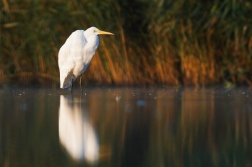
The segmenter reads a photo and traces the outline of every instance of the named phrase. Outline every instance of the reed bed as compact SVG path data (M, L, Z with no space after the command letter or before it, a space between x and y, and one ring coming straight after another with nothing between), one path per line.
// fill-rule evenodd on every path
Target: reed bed
M115 37L100 37L100 45L88 69L83 76L86 84L140 85L190 85L199 86L229 83L239 85L252 85L252 21L251 16L252 2L244 0L226 0L222 1L216 0L211 1L195 0L186 1L182 0L175 1L147 0L124 1L114 0L74 1L46 0L36 1L2 0L0 16L1 23L0 28L0 81L1 85L12 83L17 84L33 84L31 83L58 85L59 81L59 74L57 62L58 51L70 34L77 29L85 29L91 26L95 26L103 30L114 32Z

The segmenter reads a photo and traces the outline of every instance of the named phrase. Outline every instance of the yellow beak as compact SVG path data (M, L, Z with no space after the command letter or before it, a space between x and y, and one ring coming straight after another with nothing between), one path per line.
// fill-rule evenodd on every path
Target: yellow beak
M97 34L111 35L115 35L112 33L108 32L99 30L95 30Z

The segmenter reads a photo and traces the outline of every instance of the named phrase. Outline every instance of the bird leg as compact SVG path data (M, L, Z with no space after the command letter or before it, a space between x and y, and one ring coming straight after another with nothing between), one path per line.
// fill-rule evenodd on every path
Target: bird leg
M80 84L81 94L82 92L82 75L80 75Z
M70 84L71 93L72 95L73 85L73 79L71 79L71 86Z

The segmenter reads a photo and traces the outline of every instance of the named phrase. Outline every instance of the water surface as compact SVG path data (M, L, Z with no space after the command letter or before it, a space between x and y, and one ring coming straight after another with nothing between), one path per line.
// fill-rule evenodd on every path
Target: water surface
M0 166L10 167L17 166L90 166L145 167L188 166L192 167L199 166L252 166L252 90L248 88L223 89L219 88L123 88L95 87L97 88L85 88L82 95L77 88L72 95L67 90L18 88L12 89L0 89Z

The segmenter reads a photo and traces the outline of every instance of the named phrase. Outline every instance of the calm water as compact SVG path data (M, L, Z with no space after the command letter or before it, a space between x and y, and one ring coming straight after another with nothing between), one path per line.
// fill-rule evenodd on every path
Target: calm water
M76 89L71 96L68 91L48 89L0 89L0 166L8 167L23 166L90 166L115 167L164 167L169 166L176 167L191 166L189 167L216 166L226 167L235 166L252 166L252 90L247 88L224 89L220 88L203 89L183 88L104 88L86 88L82 95Z

